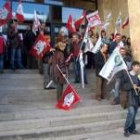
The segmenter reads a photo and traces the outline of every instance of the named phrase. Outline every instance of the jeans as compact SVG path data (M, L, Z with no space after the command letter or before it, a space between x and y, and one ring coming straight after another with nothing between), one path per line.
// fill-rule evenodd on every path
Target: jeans
M18 66L21 70L22 69L24 68L22 64L22 60L21 56L22 58L21 53L21 49L12 48L11 51L11 63L10 61L11 65L11 66L13 69L16 68L15 63L16 59L17 61Z
M75 82L80 82L81 80L81 71L79 59L75 58L74 60L74 64L75 78ZM83 69L84 75L84 82L87 83L86 73L85 69L85 65Z
M4 55L2 54L0 54L0 71L4 70L3 69L4 61Z
M128 114L127 115L125 124L124 129L125 132L130 132L131 133L136 129L136 125L135 122L136 116L138 109L138 107L134 106L130 106L128 109Z
M113 89L111 93L113 93L114 99L116 103L120 103L120 93L121 79L120 78L116 78L115 85L115 89Z

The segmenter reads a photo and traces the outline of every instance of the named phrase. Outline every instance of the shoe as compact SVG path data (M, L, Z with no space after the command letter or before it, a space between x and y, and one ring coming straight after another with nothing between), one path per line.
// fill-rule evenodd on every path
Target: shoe
M73 83L80 83L80 81L76 81Z
M130 135L130 133L131 132L128 131L124 132L124 136L127 137L131 136Z
M56 89L55 87L49 87L47 88L48 87L43 88L47 90Z
M140 131L139 133L137 130L133 130L135 131L131 132L131 134L138 135L140 135Z
M1 69L0 74L6 73L2 70Z
M101 101L101 97L97 97L99 96L95 97L96 100Z

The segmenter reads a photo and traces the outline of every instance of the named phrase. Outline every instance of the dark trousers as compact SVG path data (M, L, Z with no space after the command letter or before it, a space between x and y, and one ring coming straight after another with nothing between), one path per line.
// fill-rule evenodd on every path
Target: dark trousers
M13 48L11 50L11 62L10 60L11 66L12 68L16 68L15 63L15 62L17 58L17 63L19 68L22 69L24 68L22 62L22 60L21 49Z
M138 111L138 107L134 106L130 106L128 109L128 111L125 124L124 129L125 132L130 132L130 133L134 131L136 129L136 125L135 121L137 112Z
M74 60L74 64L75 78L75 82L81 82L81 69L79 59L75 58ZM85 65L83 68L84 78L84 82L87 83L87 79L86 74Z
M106 84L106 80L104 78L97 76L96 77L96 88L97 92L96 90L97 94L96 92L96 97L103 98L105 98L106 94L106 89L107 91L106 87L107 88Z
M59 100L62 95L63 91L63 84L57 83L57 100Z
M4 55L2 54L0 54L0 71L2 71L4 67Z

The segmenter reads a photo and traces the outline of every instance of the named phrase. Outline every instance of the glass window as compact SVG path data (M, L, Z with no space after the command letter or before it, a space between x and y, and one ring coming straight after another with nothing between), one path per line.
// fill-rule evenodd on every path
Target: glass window
M67 22L69 15L72 15L73 20L75 20L79 18L82 14L83 13L83 9L70 8L64 7L62 9L62 22L65 23Z
M2 0L0 0L0 9L1 9L6 1Z
M49 14L49 6L47 5L39 4L35 3L31 3L23 2L22 6L23 4L23 8L24 14L26 20L32 20L33 19L34 11L35 9L37 12L38 18L42 21L46 21L47 18ZM12 2L12 11L15 12L16 12L18 4L18 2L14 2L16 1Z

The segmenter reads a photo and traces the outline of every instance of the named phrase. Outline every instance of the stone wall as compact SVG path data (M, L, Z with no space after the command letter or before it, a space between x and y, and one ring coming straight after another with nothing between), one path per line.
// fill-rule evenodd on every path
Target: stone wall
M106 21L105 20L107 16L111 11L112 15L112 19L109 26L108 31L107 29L108 34L110 34L114 32L115 31L116 21L117 18L120 12L121 12L122 16L121 17L123 22L125 18L128 14L128 7L127 0L98 0L98 10L101 17L102 21ZM129 36L129 27L124 28L126 29L118 28L117 27L118 32L119 32L125 35Z
M132 45L132 46L131 49L132 47L133 58L136 60L140 61L140 0L128 0L128 7L130 22L130 34Z

